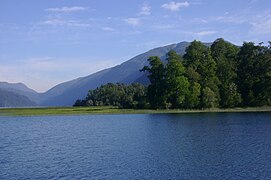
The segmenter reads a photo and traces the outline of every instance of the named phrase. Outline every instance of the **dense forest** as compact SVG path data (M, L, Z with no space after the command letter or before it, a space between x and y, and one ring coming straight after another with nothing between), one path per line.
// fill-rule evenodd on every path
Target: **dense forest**
M108 84L100 86L100 87L93 90L90 90L85 100L77 100L74 105L75 106L117 106L121 108L147 108L147 96L146 98L147 92L147 88L144 86L140 84L136 83L134 83L130 85L126 85L119 83L115 84L111 83L108 83Z
M246 42L240 47L234 45L220 38L215 41L209 48L199 41L193 41L186 49L186 53L182 56L171 50L167 54L165 63L157 56L148 58L149 66L145 66L141 71L145 72L149 79L150 83L148 87L136 83L129 85L110 83L97 88L94 90L90 90L85 100L77 100L74 106L94 106L109 105L118 106L121 108L146 108L159 109L176 108L189 109L221 107L222 108L262 106L271 106L271 41L267 47L262 44L256 45L251 42Z

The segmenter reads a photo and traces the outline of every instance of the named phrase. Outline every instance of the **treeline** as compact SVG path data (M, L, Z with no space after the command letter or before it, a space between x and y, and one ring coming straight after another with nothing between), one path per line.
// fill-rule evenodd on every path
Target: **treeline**
M141 71L145 71L150 81L150 85L145 89L142 85L134 84L127 86L120 84L108 84L94 90L90 90L86 99L82 101L79 100L75 105L92 106L101 105L97 102L102 102L103 105L116 105L123 108L152 108L156 109L173 108L205 108L220 107L225 108L255 106L271 106L271 42L268 46L256 45L252 42L244 43L240 48L222 39L217 39L209 48L199 41L194 41L186 48L186 52L183 57L179 55L174 51L169 51L165 63L159 57L155 56L148 58L149 66L145 66ZM132 92L127 89L133 89Z
M144 86L140 84L136 83L134 83L130 85L126 85L119 83L115 84L111 83L108 83L88 92L88 94L85 100L77 100L74 105L75 106L117 106L121 108L129 108L140 109L147 108L146 103L147 105L146 98L147 88Z

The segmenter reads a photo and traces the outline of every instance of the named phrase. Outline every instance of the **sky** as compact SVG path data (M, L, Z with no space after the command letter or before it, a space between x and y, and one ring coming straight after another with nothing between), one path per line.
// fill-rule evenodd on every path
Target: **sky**
M189 41L198 40L206 42L211 42L221 37L240 46L245 41L252 41L256 43L264 42L266 45L271 39L271 0L186 0L182 1L160 0L116 0L112 1L106 0L0 0L0 81L5 81L13 83L20 82L39 92L43 92L60 83L80 77L86 76L103 69L117 65L137 55L153 48L183 41Z

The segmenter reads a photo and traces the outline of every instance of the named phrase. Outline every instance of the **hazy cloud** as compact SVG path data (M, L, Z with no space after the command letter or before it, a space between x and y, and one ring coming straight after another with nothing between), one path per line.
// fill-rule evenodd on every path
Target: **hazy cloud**
M195 33L195 34L199 36L203 36L212 35L217 33L217 31L202 31Z
M88 27L92 26L88 23L83 23L80 21L76 20L72 20L58 19L48 19L50 20L46 20L38 24L40 25L44 25L59 26L63 26L78 27Z
M45 11L52 12L61 12L65 13L72 12L84 11L88 8L87 7L75 6L71 7L67 7L57 8L51 8L45 9Z
M135 26L139 25L140 21L139 18L128 18L123 20L128 24L133 25L131 26Z
M144 2L141 8L141 10L139 14L142 15L150 15L151 13L151 8L147 2Z
M153 25L152 28L156 30L165 30L172 29L176 28L176 26L171 24L170 25L166 24L159 24L157 25Z
M181 9L179 8L185 7L189 7L189 3L187 1L183 2L177 2L171 1L171 2L163 4L161 7L168 10L173 11L178 11Z
M109 31L112 32L116 30L114 28L106 27L102 27L101 29L105 31Z
M117 64L117 59L85 58L82 59L78 58L75 59L65 58L41 57L39 58L32 58L23 60L15 64L5 64L1 63L0 70L0 81L6 81L14 83L18 82L22 82L34 89L40 92L43 92L56 85L63 82L94 73L105 68L111 67ZM76 69L80 69L80 71L73 71ZM97 62L96 59L101 59Z
M263 15L265 14L258 16L253 19L254 20L250 23L252 26L252 28L251 33L256 34L271 34L271 15Z

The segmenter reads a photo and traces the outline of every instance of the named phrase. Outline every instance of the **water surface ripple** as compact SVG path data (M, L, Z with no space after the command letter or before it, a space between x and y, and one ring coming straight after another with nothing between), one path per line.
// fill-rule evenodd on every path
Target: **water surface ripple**
M63 116L15 117L0 117L0 179L204 179L208 178L227 179L271 179L271 113L199 113L197 114L163 114L129 115L97 115Z

